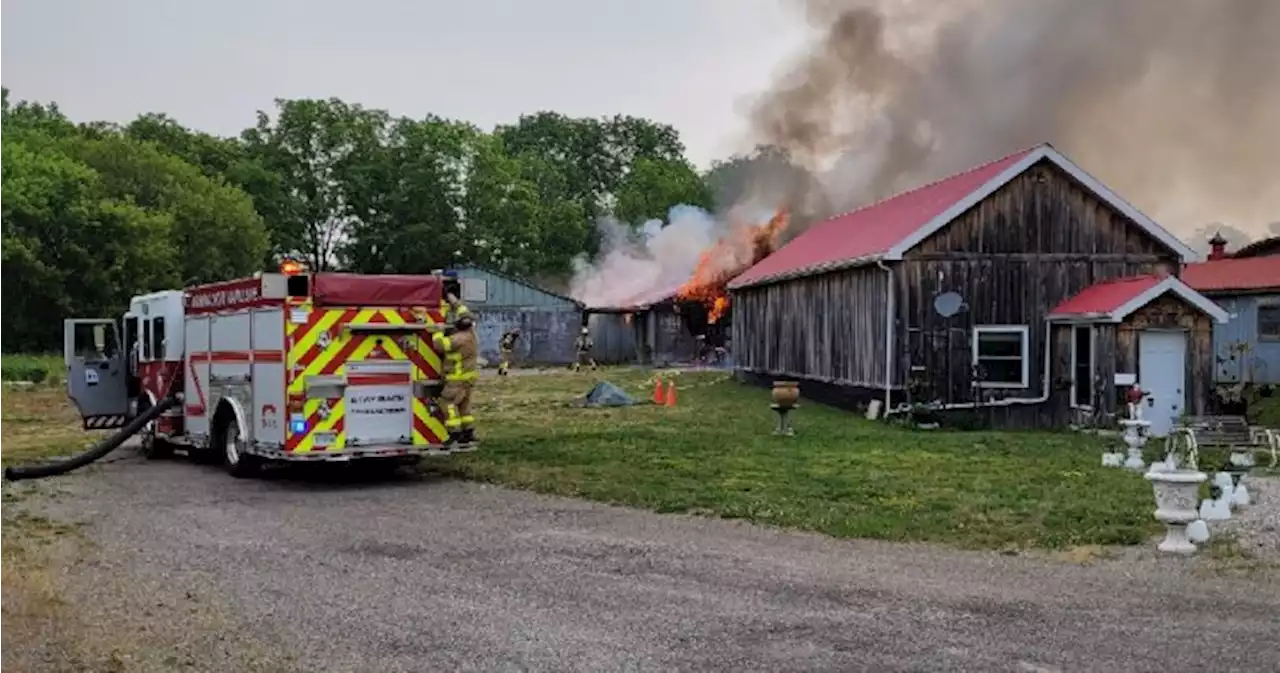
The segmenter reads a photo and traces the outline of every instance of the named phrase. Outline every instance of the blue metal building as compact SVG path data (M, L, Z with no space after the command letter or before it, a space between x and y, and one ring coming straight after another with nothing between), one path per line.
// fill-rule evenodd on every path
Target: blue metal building
M1226 324L1215 324L1213 337L1215 357L1214 383L1224 384L1247 383L1280 385L1280 236L1256 242L1232 254L1225 252L1226 240L1217 235L1210 242L1212 249L1208 261L1186 266L1182 275L1188 284L1212 299L1228 312L1230 318Z
M574 360L573 342L582 326L582 307L579 302L531 283L478 266L471 265L453 268L461 284L461 299L476 315L481 357L494 367L500 358L498 344L503 332L518 326L522 332L516 355L516 364L568 364Z
M1244 294L1232 296L1217 296L1211 297L1229 313L1231 319L1225 324L1215 325L1213 338L1217 359L1214 382L1221 383L1251 382L1257 384L1280 384L1280 289L1270 294Z

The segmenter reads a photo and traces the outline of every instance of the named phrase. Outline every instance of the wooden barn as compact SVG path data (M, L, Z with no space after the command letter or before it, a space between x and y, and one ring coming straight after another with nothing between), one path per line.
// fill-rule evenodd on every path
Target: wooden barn
M722 345L727 335L726 320L720 324L708 323L706 307L698 302L681 300L676 296L679 286L648 291L613 306L599 306L586 308L587 320L595 346L594 355L599 362L612 364L631 363L655 366L668 366L696 361L702 345L697 337L701 335L713 345Z
M1180 413L1205 411L1212 374L1212 323L1226 321L1224 310L1177 279L1183 264L1195 259L1195 252L1046 143L816 224L732 281L734 357L741 377L763 383L778 378L798 379L806 395L847 405L882 400L893 414L920 402L945 410L981 409L995 424L1049 428L1116 411L1121 390L1134 383L1152 391L1146 411L1156 435L1164 434Z

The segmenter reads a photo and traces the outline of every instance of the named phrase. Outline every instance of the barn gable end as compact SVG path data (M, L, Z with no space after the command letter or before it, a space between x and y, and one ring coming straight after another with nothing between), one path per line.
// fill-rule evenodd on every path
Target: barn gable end
M1029 255L1058 258L1089 256L1113 259L1143 257L1150 261L1167 261L1175 274L1182 252L1157 237L1048 160L1044 158L904 253L903 259L925 259L942 255L949 256Z

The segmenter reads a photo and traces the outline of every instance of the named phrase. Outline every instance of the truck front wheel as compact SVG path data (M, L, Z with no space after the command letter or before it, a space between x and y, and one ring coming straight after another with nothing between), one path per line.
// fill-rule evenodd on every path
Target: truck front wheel
M145 426L139 434L141 442L141 454L148 459L158 459L171 457L173 453L173 445L164 438L160 437L157 432L157 421L153 421ZM141 415L147 412L152 406L149 396L138 396L136 403L136 414Z

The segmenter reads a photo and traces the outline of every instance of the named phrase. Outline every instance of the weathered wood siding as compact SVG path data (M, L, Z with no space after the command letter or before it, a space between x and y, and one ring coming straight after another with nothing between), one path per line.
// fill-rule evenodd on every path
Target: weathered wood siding
M1151 272L1160 266L1177 273L1177 254L1077 184L1072 178L1046 162L1027 171L909 252L895 274L899 335L895 350L896 376L907 383L916 400L955 403L993 400L1006 397L1035 398L1043 394L1045 346L1051 341L1044 324L1049 309L1088 286L1106 279ZM972 381L972 329L978 325L1026 325L1029 329L1029 385L1024 389L985 389L977 396ZM1069 385L1033 413L1041 416L1028 424L1049 425L1068 415ZM948 320L935 313L934 297L951 290L965 299L966 309ZM1063 336L1052 351L1050 378L1061 372L1069 383L1069 337Z
M885 332L888 273L878 267L870 266L741 290L732 296L732 333L733 355L738 368L752 373L792 377L840 385L883 389L885 382Z
M1184 409L1196 415L1205 414L1209 404L1210 388L1213 380L1215 356L1213 346L1213 319L1174 296L1166 295L1157 299L1133 314L1118 326L1116 338L1116 371L1136 373L1140 382L1142 375L1139 365L1139 347L1143 329L1183 330L1188 336L1184 392Z

